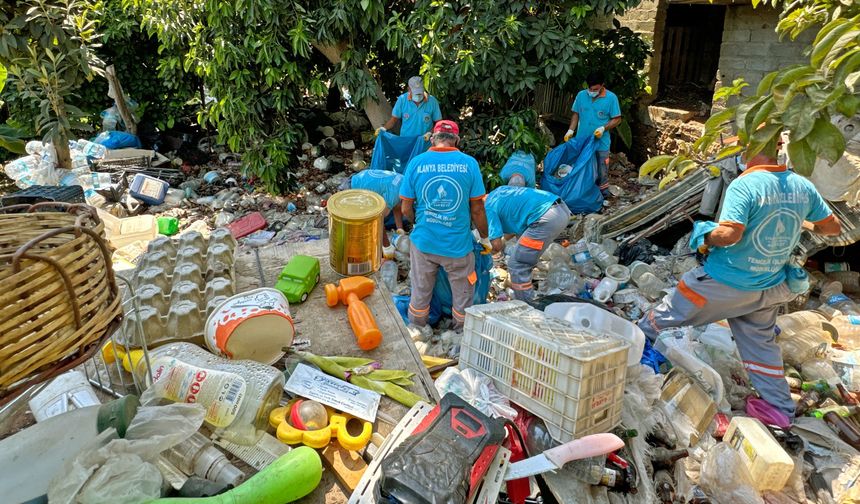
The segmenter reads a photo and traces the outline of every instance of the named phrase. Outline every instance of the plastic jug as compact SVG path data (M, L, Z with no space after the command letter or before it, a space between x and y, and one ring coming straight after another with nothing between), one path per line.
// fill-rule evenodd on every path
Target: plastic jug
M148 384L146 393L175 402L198 402L207 408L205 421L220 437L238 444L251 445L257 442L267 428L269 412L278 405L283 393L284 375L273 367L246 360L229 360L218 357L191 343L173 343L149 351L153 382L149 381L145 358L133 363L139 382Z
M645 335L638 326L608 311L587 303L552 303L545 308L544 313L549 316L561 319L580 329L587 330L601 334L606 334L618 337L630 343L630 347L628 351L628 366L634 366L639 364L643 353L645 339Z
M860 315L860 307L847 296L843 292L841 282L831 282L821 287L821 291L820 300L824 303L841 312L846 315Z
M737 416L732 419L723 439L726 443L739 453L742 461L749 471L756 488L759 492L767 490L778 491L784 487L794 468L794 463L792 459L772 436L761 422L754 418Z
M778 316L776 320L776 325L781 333L794 333L811 327L816 328L821 328L821 322L826 320L821 314L811 311L804 310Z
M612 296L618 288L618 282L611 278L605 276L593 290L593 298L602 303L606 303Z

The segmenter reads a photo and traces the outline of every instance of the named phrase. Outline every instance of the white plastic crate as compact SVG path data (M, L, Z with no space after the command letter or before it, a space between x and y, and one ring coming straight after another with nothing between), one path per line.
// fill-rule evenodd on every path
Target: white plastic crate
M499 391L515 403L544 420L552 437L561 443L590 434L609 431L620 423L629 344L621 339L576 328L562 320L550 317L519 300L474 306L467 309L459 366L471 368L492 378Z

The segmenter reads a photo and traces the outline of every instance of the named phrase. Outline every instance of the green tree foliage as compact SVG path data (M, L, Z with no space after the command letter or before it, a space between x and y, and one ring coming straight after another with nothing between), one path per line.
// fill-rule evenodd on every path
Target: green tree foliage
M340 0L226 2L219 0L124 0L126 6L139 9L145 28L160 41L159 76L173 82L187 72L200 76L211 98L199 115L199 122L215 126L219 140L243 155L244 167L274 190L290 182L294 151L303 139L303 129L293 114L307 99L324 95L329 83L348 89L354 105L369 107L381 96L393 99L407 77L421 72L430 91L440 99L446 116L457 116L466 109L470 131L494 132L495 143L474 146L490 165L498 165L517 147L541 156L545 149L535 114L528 112L537 84L544 83L566 90L580 90L585 73L597 64L609 73L608 84L620 86L631 101L643 85L638 75L648 48L629 31L599 32L588 27L590 17L618 13L637 0L539 1Z
M88 130L92 127L84 122L85 113L73 103L79 99L77 92L82 84L100 73L100 61L94 53L97 36L90 6L83 0L32 0L0 3L0 62L9 72L18 97L37 106L33 127L35 131L54 143L60 166L70 167L68 141L71 130Z
M735 104L714 115L706 122L704 135L694 146L695 152L689 154L699 159L711 150L721 134L736 130L741 145L722 150L717 157L735 154L744 148L749 158L776 142L779 134L786 129L789 133L788 153L795 171L804 175L812 174L817 158L832 164L840 159L845 149L845 140L841 133L831 122L831 117L838 113L850 117L855 115L860 107L860 3L844 0L798 0L788 4L773 0L761 3L783 8L776 30L783 38L794 39L807 30L817 30L817 34L808 52L808 62L783 68L766 75L754 90L740 78L731 85L716 91L714 100L730 100ZM656 168L653 162L648 171L654 172L670 165L664 158ZM760 2L754 0L753 5L757 7Z

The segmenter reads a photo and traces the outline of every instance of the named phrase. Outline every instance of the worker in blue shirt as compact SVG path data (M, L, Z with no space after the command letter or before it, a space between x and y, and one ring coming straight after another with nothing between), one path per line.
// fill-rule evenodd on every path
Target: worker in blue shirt
M367 169L351 176L350 185L351 189L362 189L374 192L382 196L387 207L383 218L387 218L389 214L393 214L397 234L404 235L400 195L400 185L404 176L395 172L384 170ZM387 259L394 258L394 246L390 243L387 233L382 228L383 256Z
M604 197L608 196L608 173L611 139L609 131L619 125L622 119L620 108L617 96L605 88L603 72L596 71L589 74L586 78L587 88L578 93L571 108L572 114L569 128L563 140L568 141L575 133L577 138L593 135L598 141L597 155L598 167L598 185Z
M507 264L515 299L528 301L533 298L532 272L542 254L547 248L569 224L571 213L566 204L557 195L544 191L526 187L502 186L488 194L485 204L488 227L488 234L494 253L504 250L504 237L520 236Z
M400 136L429 136L435 122L439 121L442 117L439 104L435 97L430 95L425 91L422 78L415 75L408 80L408 91L398 97L393 109L391 118L381 127L376 130L377 136L380 131L386 131L394 127L401 121Z
M661 331L670 327L699 326L726 319L730 327L741 358L753 385L763 399L793 419L795 409L785 377L781 351L775 340L775 321L779 307L793 298L808 285L794 289L786 274L791 253L799 241L802 228L824 236L841 234L841 225L810 181L777 164L775 140L761 152L746 161L747 169L728 186L718 223L696 222L690 243L691 249L708 252L705 264L686 273L671 296L665 297L661 304L647 312L637 324L653 342Z
M459 129L456 123L444 120L436 123L431 140L432 145L428 151L413 158L407 166L400 189L403 215L415 223L411 236L410 266L411 294L408 315L410 323L420 328L426 327L438 268L442 267L447 272L453 298L452 311L455 331L462 329L465 319L465 309L473 304L476 278L472 225L478 230L484 249L489 252L490 244L487 238L487 223L484 207L485 190L478 163L474 158L458 150Z

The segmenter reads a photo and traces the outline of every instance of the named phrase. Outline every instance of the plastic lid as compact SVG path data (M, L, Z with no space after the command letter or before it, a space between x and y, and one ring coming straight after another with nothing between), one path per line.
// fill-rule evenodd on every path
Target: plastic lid
M120 438L124 438L127 430L138 409L140 404L138 396L134 395L129 395L105 404L99 408L97 420L97 429L99 433L111 427L115 428Z
M327 208L330 214L337 217L342 220L353 221L361 221L375 218L382 214L386 207L384 199L379 195L371 191L356 189L351 189L336 193L332 197L328 199Z

